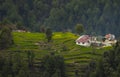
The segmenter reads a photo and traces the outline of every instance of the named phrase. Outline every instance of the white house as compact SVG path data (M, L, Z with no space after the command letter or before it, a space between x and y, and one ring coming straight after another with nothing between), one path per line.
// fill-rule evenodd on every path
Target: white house
M80 36L76 41L77 46L78 45L85 46L90 46L91 44L90 38L91 39L89 35L84 35Z
M107 40L104 41L104 45L107 46L111 46L117 42L116 38L115 40L115 35L113 34L107 34L106 36L105 34L105 39Z
M117 42L116 38L115 40L115 35L111 34L107 34L107 35L104 36L106 37L100 36L95 36L83 35L79 37L76 41L76 44L79 45L88 47L89 46L102 47L111 46ZM105 40L104 41L104 39L105 39Z
M112 41L115 40L115 35L111 34L106 34L108 35L105 35L106 40Z

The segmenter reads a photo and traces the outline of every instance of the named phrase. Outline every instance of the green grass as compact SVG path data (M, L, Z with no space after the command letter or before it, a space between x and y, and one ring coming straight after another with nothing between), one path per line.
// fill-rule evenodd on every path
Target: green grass
M45 35L46 34L40 33L22 33L14 32L13 34L14 42L15 44L10 48L6 50L10 51L14 51L21 50L21 53L23 57L26 55L26 50L30 50L34 51L35 55L36 55L35 58L37 59L41 58L45 55L50 53L51 52L56 52L54 53L62 55L65 59L65 63L68 64L72 64L71 66L67 66L67 71L76 71L74 70L85 66L92 60L96 61L97 60L99 59L104 52L110 49L111 49L111 47L103 48L98 49L90 47L83 47L75 44L75 40L80 36L78 36L72 33L68 32L64 33L60 32L57 32L53 33L53 38L51 39L53 39L51 43L46 43L47 41ZM42 47L38 45L35 44L39 42L42 42L47 44L47 46L46 47ZM69 77L73 77L74 72L70 73L72 72L67 72L69 75ZM63 48L64 46L66 49L65 51ZM76 64L77 62L77 66Z

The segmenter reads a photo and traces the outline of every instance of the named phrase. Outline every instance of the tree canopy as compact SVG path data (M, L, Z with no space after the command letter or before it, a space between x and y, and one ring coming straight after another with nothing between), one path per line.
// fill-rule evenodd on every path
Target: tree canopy
M77 24L75 27L76 33L80 34L84 32L84 29L82 24Z
M61 56L53 54L49 55L45 55L47 56L43 57L42 62L42 66L41 64L42 70L41 68L42 73L42 77L66 77L65 71L65 67L64 58Z
M12 34L10 28L6 27L4 27L1 29L0 36L0 49L4 49L10 47L13 43L13 39Z
M52 30L49 28L47 28L45 33L46 35L47 40L49 43L52 39Z
M19 29L19 26L22 26L32 31L40 31L40 26L44 25L47 26L51 27L53 30L57 31L61 31L66 29L70 29L73 30L76 24L79 23L83 24L85 29L87 33L96 32L96 34L101 34L112 33L118 35L120 34L120 30L119 32L120 26L120 5L119 6L120 0L81 0L42 0L1 0L0 3L0 21L2 21L5 19L9 20L11 22L17 26ZM20 25L17 24L19 23Z

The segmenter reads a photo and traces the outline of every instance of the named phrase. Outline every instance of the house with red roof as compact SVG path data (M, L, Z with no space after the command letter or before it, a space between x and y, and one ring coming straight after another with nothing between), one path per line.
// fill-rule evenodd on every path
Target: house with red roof
M89 46L102 47L111 46L117 42L116 38L115 40L115 35L111 34L106 34L108 35L103 36L105 37L101 36L96 36L84 35L80 36L76 41L76 44L79 45L88 47Z
M78 45L85 46L90 46L91 44L91 40L90 42L91 38L89 35L83 35L81 36L76 40L76 44Z
M114 45L117 41L115 38L115 35L113 34L106 34L105 36L105 40L103 44L105 45L103 46L110 46Z
M115 35L111 34L106 34L105 36L106 40L113 41L111 40L115 40Z

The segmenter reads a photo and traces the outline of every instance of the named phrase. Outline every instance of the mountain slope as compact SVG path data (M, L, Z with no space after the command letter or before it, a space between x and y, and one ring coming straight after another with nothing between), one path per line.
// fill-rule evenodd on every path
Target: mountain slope
M107 47L109 48L104 48L98 49L90 47L82 47L75 44L75 40L80 36L78 36L72 33L66 32L67 33L57 32L53 33L53 39L51 43L47 43L46 41L47 41L44 34L42 33L22 33L14 32L13 35L14 35L14 39L15 45L8 49L8 51L18 51L18 49L24 58L25 58L26 52L26 50L34 51L35 55L35 63L39 63L42 57L52 52L55 52L53 53L61 55L63 56L65 60L67 73L69 76L70 77L74 77L76 69L77 70L79 71L79 75L83 76L84 71L89 63L92 61L96 62L101 57L104 52L112 48Z

